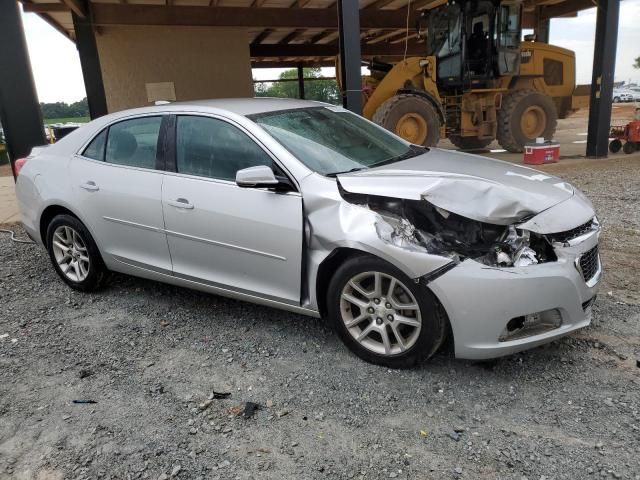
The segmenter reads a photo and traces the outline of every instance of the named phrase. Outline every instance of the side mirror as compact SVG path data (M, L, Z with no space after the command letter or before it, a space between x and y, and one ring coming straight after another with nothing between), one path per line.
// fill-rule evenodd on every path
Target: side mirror
M264 165L260 165L239 170L236 174L236 184L241 187L268 188L272 188L277 186L279 182L271 168Z

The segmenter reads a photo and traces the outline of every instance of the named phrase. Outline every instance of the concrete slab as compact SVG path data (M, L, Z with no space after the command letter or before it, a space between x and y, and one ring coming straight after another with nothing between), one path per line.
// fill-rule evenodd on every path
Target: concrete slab
M0 179L0 225L5 224L19 222L20 220L20 216L16 198L15 195L15 184L12 176L2 176Z

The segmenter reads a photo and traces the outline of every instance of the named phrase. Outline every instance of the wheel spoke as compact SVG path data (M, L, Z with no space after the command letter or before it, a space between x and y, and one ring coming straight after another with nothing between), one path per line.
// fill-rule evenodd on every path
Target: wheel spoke
M65 248L68 248L68 243L66 239L57 231L56 231L54 235L61 243L60 244L65 246Z
M77 260L72 264L76 275L76 281L81 281L81 278L79 262Z
M60 249L64 253L66 254L69 250L69 246L65 245L58 241L54 240L53 243L53 245Z
M84 279L88 274L88 262L78 261L78 262L82 276L81 278L84 280Z
M401 351L407 350L406 349L406 347L405 340L399 331L397 323L395 323L395 322L391 324L391 328L396 339L399 347Z
M367 291L363 289L361 285L352 279L352 280L349 281L349 286L351 286L353 290L357 291L358 293L366 298L369 298L373 296L373 293Z
M362 322L367 316L367 314L362 311L361 311L360 315L357 316L352 319L345 322L345 326L348 328L351 328Z
M359 343L360 342L369 335L374 328L375 324L372 322L364 329L363 329L356 339Z
M395 287L396 289L397 282L395 278L391 278L390 281L390 283L387 292L387 299L391 300L393 298Z
M388 297L388 300L394 309L399 310L414 310L414 311L418 309L418 305L415 303L402 303L398 302L395 298L391 297Z
M391 344L386 326L382 326L384 327L380 330L380 334L382 338L383 344L385 350L385 354L389 354L391 351Z
M79 259L83 262L89 263L89 259L88 257L84 255L81 255L80 254Z
M368 302L363 301L348 293L343 293L342 296L343 299L357 306L362 310L366 309L368 305Z
M420 327L421 323L418 319L405 316L401 315L397 315L393 318L395 322L415 327Z
M71 257L68 253L64 253L63 257L59 260L58 259L58 264L61 265L62 265L67 262L67 261L71 259Z
M381 296L382 294L382 276L380 272L375 272L374 275L374 288L373 295L377 297Z

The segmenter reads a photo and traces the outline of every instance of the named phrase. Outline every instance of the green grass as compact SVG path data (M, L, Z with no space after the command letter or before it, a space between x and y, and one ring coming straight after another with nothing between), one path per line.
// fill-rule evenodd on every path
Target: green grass
M61 118L45 119L44 122L45 125L59 123L86 123L90 121L90 117L70 117L68 118Z

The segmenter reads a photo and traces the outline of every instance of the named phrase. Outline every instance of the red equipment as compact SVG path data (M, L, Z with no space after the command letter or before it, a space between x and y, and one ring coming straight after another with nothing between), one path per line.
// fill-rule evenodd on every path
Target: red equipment
M613 138L609 144L609 151L612 153L618 153L622 147L625 154L630 154L640 149L640 118L638 113L640 109L638 109L636 115L637 119L624 126L612 126L610 132L610 138ZM625 142L623 146L622 140Z

